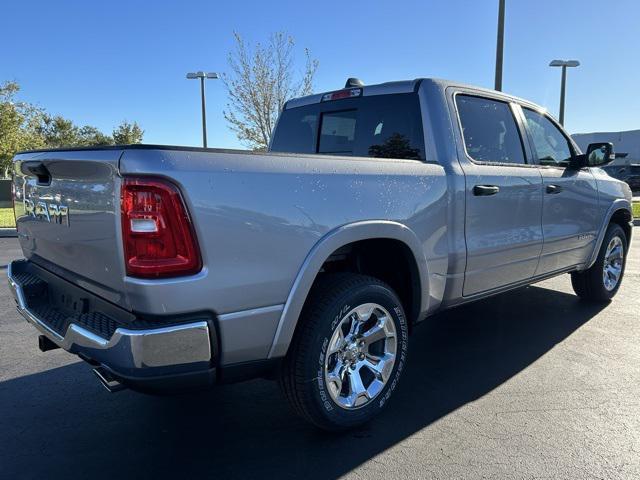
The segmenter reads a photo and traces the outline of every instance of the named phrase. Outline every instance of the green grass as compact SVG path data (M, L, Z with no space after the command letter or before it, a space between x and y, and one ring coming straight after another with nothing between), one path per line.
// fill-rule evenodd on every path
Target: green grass
M12 208L0 208L0 228L15 227L14 213Z
M634 202L632 206L633 210L633 214L634 218L640 218L640 202Z

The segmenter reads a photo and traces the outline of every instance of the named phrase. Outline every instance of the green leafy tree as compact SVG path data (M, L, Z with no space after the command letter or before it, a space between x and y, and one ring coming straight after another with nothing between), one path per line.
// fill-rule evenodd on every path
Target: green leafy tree
M135 121L132 124L125 120L114 130L112 135L114 143L117 145L137 144L142 143L144 132Z
M88 126L78 127L70 120L58 115L52 116L45 114L39 127L40 133L47 148L82 147L112 145L114 144L113 138L100 132L96 127Z
M39 127L39 132L42 137L47 148L59 148L73 146L77 146L79 139L79 128L73 124L71 120L66 119L61 116L52 116L45 114Z
M18 151L25 150L32 150L40 148L86 147L106 145L122 145L142 142L144 132L136 122L130 123L125 120L113 131L113 136L106 135L92 125L78 126L72 121L59 115L50 115L41 108L26 102L17 101L16 97L21 88L17 82L7 82L0 84L0 177L9 177L11 166L11 160Z
M25 102L16 101L15 97L21 87L15 82L5 82L0 85L0 176L8 177L11 165L11 160L17 151L43 147L45 143L37 131L44 112L40 109Z
M407 159L420 159L420 150L412 147L410 141L406 136L396 132L392 134L386 139L384 143L380 144L371 145L368 150L368 154L373 157Z
M20 90L20 86L15 82L5 82L0 85L0 177L5 177L9 175L11 166L11 160L18 151L45 148L84 147L141 143L144 132L136 122L130 123L124 120L113 132L113 137L102 133L98 128L89 125L79 126L72 121L59 115L50 115L41 108L26 102L17 101L16 96Z
M234 51L229 54L228 61L231 73L223 74L222 78L228 94L227 110L223 112L224 117L241 142L255 150L265 150L269 143L278 116L286 101L291 98L311 94L313 89L313 79L318 66L318 60L312 59L308 49L303 50L306 60L304 69L299 75L294 68L294 39L282 32L278 32L271 35L266 46L258 43L252 48L247 46L239 34L235 33L236 46Z
M114 141L112 137L105 134L99 131L96 127L90 126L84 126L79 129L78 146L98 146L113 145Z

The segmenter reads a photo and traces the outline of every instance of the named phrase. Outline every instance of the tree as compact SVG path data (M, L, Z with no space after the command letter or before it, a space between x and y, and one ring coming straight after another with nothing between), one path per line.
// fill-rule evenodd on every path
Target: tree
M44 142L37 132L43 114L42 110L28 103L15 101L15 97L21 87L15 82L7 81L0 85L0 176L4 177L8 176L12 158L17 151L43 147Z
M78 129L78 139L76 145L81 146L105 146L114 144L113 137L104 134L95 127L86 125Z
M45 114L38 129L48 149L49 148L56 148L67 147L77 145L79 137L79 129L75 126L71 120L66 119L61 116L52 116Z
M144 132L136 122L130 123L124 120L113 132L113 137L103 133L97 128L89 125L77 126L74 122L59 115L50 115L41 108L25 102L16 101L16 96L20 90L20 86L15 82L5 82L0 85L0 178L8 176L11 165L11 160L18 151L45 148L85 147L109 145L141 143Z
M392 134L386 139L384 143L371 145L368 150L368 155L373 157L386 158L413 159L420 159L420 150L416 148L412 148L410 140L406 136L396 132Z
M267 148L279 113L289 98L312 94L314 76L318 66L318 60L312 59L308 49L304 50L305 66L299 77L294 69L294 40L281 31L271 35L267 46L257 43L253 49L248 48L241 36L235 32L236 48L228 57L230 74L223 74L222 78L228 94L227 110L222 113L241 142L256 150L263 150Z
M60 115L52 116L44 114L38 130L44 141L46 148L83 147L113 145L113 139L99 131L96 127L86 125L82 127L78 127L70 120L66 119Z
M130 123L125 120L112 132L113 140L116 145L138 144L142 142L144 132L136 122Z

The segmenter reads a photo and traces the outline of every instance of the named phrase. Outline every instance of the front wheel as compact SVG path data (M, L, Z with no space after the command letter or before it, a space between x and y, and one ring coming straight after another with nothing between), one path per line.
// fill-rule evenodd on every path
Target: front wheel
M400 300L389 286L375 278L356 274L330 274L320 278L311 293L300 319L300 324L284 362L280 380L281 387L295 411L318 427L328 430L339 430L361 425L377 415L387 403L397 385L406 360L408 341L407 323Z
M610 224L605 235L595 263L587 270L583 272L573 272L571 276L573 289L578 296L585 300L595 302L608 302L615 296L621 284L625 267L625 255L627 251L627 239L624 231L618 224Z

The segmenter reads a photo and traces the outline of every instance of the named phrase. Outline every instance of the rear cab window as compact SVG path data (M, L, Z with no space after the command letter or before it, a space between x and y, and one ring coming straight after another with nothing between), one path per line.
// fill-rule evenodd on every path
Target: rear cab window
M354 151L357 117L357 110L349 110L340 112L326 112L321 115L321 126L318 153L352 155Z
M425 160L423 127L419 102L417 93L402 93L339 99L286 109L281 114L270 148L272 152L312 153L336 155Z

